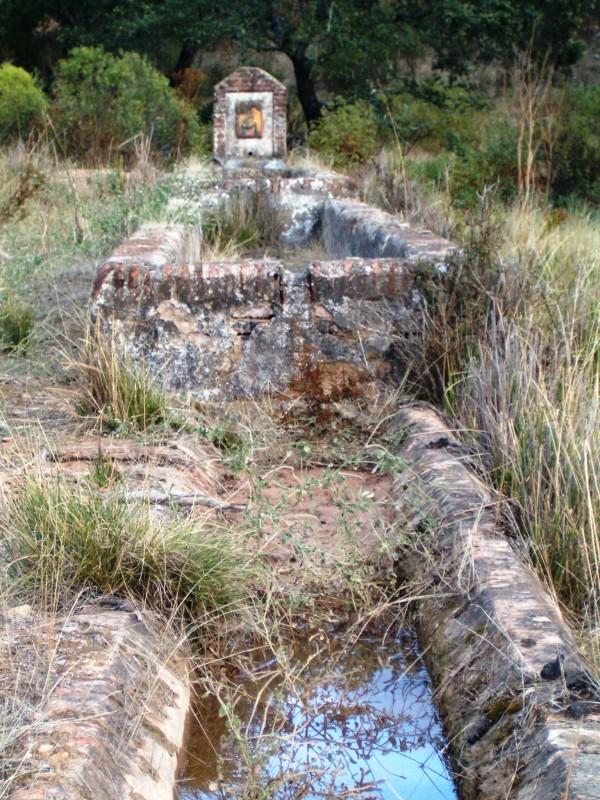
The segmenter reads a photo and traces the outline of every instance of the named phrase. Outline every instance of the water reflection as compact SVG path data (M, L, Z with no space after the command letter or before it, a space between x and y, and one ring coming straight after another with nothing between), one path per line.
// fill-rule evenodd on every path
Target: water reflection
M179 794L180 800L215 800L225 798L276 798L282 800L329 798L362 798L368 800L452 800L457 797L442 756L443 742L439 721L431 703L429 682L406 633L399 633L382 646L380 637L363 637L348 646L340 636L319 647L313 642L297 646L291 654L259 669L260 678L242 682L228 699L209 699L199 713L201 725L191 741L188 768ZM239 736L231 735L226 719ZM281 679L285 673L292 681Z

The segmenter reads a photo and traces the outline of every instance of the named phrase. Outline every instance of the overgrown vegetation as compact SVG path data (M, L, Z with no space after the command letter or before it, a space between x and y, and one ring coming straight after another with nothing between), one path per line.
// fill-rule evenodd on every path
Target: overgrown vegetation
M4 62L0 67L0 145L10 144L21 138L26 139L32 130L43 123L44 114L49 107L49 103L42 91L35 84L32 76L23 69Z
M205 255L206 259L238 256L254 252L273 250L279 245L279 238L281 231L281 223L278 212L271 202L266 192L249 192L236 194L233 199L213 211L204 212L201 224L204 241L212 252Z
M457 241L465 255L444 277L421 274L419 288L428 305L420 337L392 344L413 362L404 386L447 410L482 452L489 477L508 500L516 522L527 535L538 571L580 628L583 647L600 662L600 218L599 86L560 72L578 56L577 32L592 2L466 4L436 0L425 9L399 3L271 3L249 19L247 3L214 4L143 1L134 14L120 2L89 12L93 5L32 0L25 15L19 3L10 3L0 25L3 52L30 71L9 63L0 66L0 144L7 148L0 156L0 348L6 375L18 374L17 391L25 394L28 377L50 376L77 399L79 413L94 418L101 430L139 439L173 433L173 412L161 386L112 343L82 342L94 264L142 222L166 218L171 179L159 175L158 166L208 149L211 86L223 76L218 65L208 74L192 66L203 45L244 40L255 48L287 53L298 83L290 97L297 139L334 165L358 175L364 198ZM395 454L398 443L376 435L379 423L298 418L292 406L283 424L255 409L186 427L217 447L230 481L246 480L243 510L209 523L199 514L184 515L173 500L162 522L143 505L127 503L124 473L100 449L85 480L22 479L10 490L0 532L5 596L63 612L79 593L128 595L160 609L208 620L212 639L203 643L218 677L212 683L234 738L247 747L235 711L236 685L221 678L253 668L246 652L256 649L289 671L284 652L298 627L320 637L333 616L355 613L347 647L370 621L401 611L410 598L398 596L393 564L404 533L385 522L385 503L362 491L345 492L349 471L398 475L406 466ZM204 239L218 258L268 252L279 235L279 222L265 196L257 194L204 216ZM335 553L312 541L322 521L307 503L326 494L337 509ZM275 568L253 575L255 593L233 617L223 611L248 583L248 560L268 554ZM249 797L263 791L264 773L248 748ZM12 749L20 711L12 698L1 746ZM477 69L495 64L492 81ZM280 564L297 573L281 581ZM171 85L141 51L173 78ZM58 366L67 350L71 367Z
M513 504L516 523L528 534L534 560L548 587L582 626L584 644L597 659L600 654L598 614L600 607L600 506L598 490L600 474L600 416L598 403L600 336L598 309L600 305L599 221L597 212L581 210L524 209L518 200L507 206L492 191L481 197L479 209L465 216L456 212L442 194L435 214L427 218L464 245L464 256L441 283L424 274L422 288L429 307L419 342L396 342L404 358L413 359L406 386L449 410L486 456L490 479ZM410 185L401 184L409 200L416 196L415 219L423 215L423 196Z
M333 108L325 110L321 118L313 127L309 136L309 145L318 152L330 157L334 167L342 170L357 165L363 164L372 156L377 138L377 125L374 111L367 103L359 101L351 104L342 103Z
M104 496L84 485L75 488L65 480L49 480L28 479L12 494L6 518L0 527L0 542L7 556L9 579L29 597L34 596L42 608L55 610L67 607L72 598L84 589L112 595L130 596L165 613L199 612L207 608L223 608L237 595L245 580L244 560L231 534L212 525L170 519L166 525L158 523L147 505L131 505L118 496Z
M456 367L447 388L448 401L466 427L473 430L489 454L492 476L504 493L517 501L522 511L522 521L534 544L534 555L548 583L568 607L588 620L595 636L600 602L600 552L598 483L600 476L600 411L598 403L600 336L598 309L600 301L598 217L575 214L557 224L538 213L522 216L504 213L498 252L491 255L496 281L483 287L470 309L488 292L484 313L463 317L455 323L464 352L456 352Z
M83 359L73 364L80 376L76 404L76 411L83 416L97 418L101 429L121 433L136 431L147 432L150 428L171 423L176 418L169 407L166 393L144 364L136 363L113 338L107 341L98 333L89 338L83 350Z
M111 153L119 153L123 156L135 155L135 142L147 138L153 151L165 158L187 153L200 143L201 136L200 126L192 108L169 86L167 79L151 66L147 60L132 52L116 57L98 48L81 47L72 51L69 58L59 63L54 84L55 104L53 114L59 140L64 140L66 151L76 156L95 157L109 157Z
M57 157L49 142L41 142L24 149L17 147L8 149L0 154L0 295L10 309L6 322L15 331L27 332L23 326L24 314L35 327L35 337L26 336L28 342L27 353L31 369L64 375L64 353L70 353L76 360L81 360L79 340L84 336L90 283L95 269L95 260L104 257L124 238L142 223L167 218L168 184L142 151L130 172L113 169L87 171ZM18 309L21 321L16 321L13 311ZM7 330L8 341L14 340Z

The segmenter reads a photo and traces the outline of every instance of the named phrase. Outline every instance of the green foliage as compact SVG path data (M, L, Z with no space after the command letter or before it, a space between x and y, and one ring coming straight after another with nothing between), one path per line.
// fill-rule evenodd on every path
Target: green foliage
M35 85L33 77L23 69L4 62L0 67L0 144L6 144L21 138L27 138L33 127L41 122L48 107L48 103L42 91Z
M451 177L450 187L453 199L459 207L470 207L476 205L484 191L493 187L497 195L506 199L514 197L517 192L517 166L518 142L517 129L510 120L493 118L482 129L483 134L480 142L470 143L461 142L461 149L455 152L456 157Z
M593 86L580 86L567 91L564 104L565 112L554 158L554 174L552 182L553 193L560 198L574 196L600 205L600 85Z
M518 143L516 126L510 121L492 115L475 133L446 130L446 147L439 154L426 159L405 159L407 176L423 185L429 185L432 189L448 191L456 208L470 209L477 206L483 193L492 189L499 198L510 199L517 194L517 163Z
M412 87L410 91L388 95L381 93L375 98L382 124L399 144L404 158L404 168L408 178L436 190L449 191L456 207L467 208L476 205L483 190L495 186L499 196L508 199L516 195L518 174L517 159L519 143L516 124L504 112L489 107L489 101L478 92L465 86L448 86L438 79L429 78ZM429 154L428 158L411 158L409 154L416 147Z
M577 41L577 30L586 14L591 13L595 0L521 0L488 0L484 3L464 2L457 0L432 0L419 26L426 43L430 45L436 55L435 67L457 75L466 73L472 63L490 63L496 61L511 66L517 51L528 52L537 63L545 62L558 67L564 67L574 63L581 53L581 47ZM401 4L417 11L414 0L407 0Z
M13 298L9 298L0 305L0 348L6 352L13 354L25 351L30 343L34 327L34 314L32 309Z
M412 86L409 91L391 94L383 92L377 95L376 100L378 112L382 119L383 125L399 139L405 153L417 144L427 150L435 153L444 147L453 150L463 141L478 139L482 119L488 102L479 93L467 87L458 85L450 86L439 79L432 77Z
M40 604L51 607L69 600L72 593L86 588L110 594L127 594L154 605L162 612L185 609L218 608L228 603L239 592L244 572L241 557L234 544L230 533L196 523L172 519L163 524L158 523L147 506L132 506L119 497L103 497L92 488L73 485L63 480L38 479L24 482L9 500L7 519L0 525L0 543L10 562L9 573L13 580L29 590L36 589Z
M67 60L61 61L57 70L54 86L55 103L54 114L57 131L63 138L68 152L79 157L106 155L117 151L126 156L135 155L140 139L149 140L152 151L168 158L191 151L202 139L201 128L194 111L186 103L169 85L167 79L151 66L148 60L132 52L115 57L100 48L82 47L73 50Z
M490 63L513 64L515 51L529 52L537 64L544 60L556 67L570 66L582 51L576 36L582 21L594 6L594 0L486 0L485 4L466 0L361 0L251 0L233 0L220 4L207 0L99 0L93 3L61 0L3 0L0 22L0 41L4 52L28 69L39 68L46 76L53 71L57 60L69 47L99 45L115 53L120 47L146 54L167 73L192 66L199 49L225 43L257 53L278 50L289 57L294 70L300 104L309 125L320 116L321 107L316 82L349 99L368 95L374 86L384 85L404 70L416 74L416 62L427 50L434 55L434 67L455 76L467 73L473 64Z
M332 109L325 111L322 117L309 134L309 145L317 151L332 157L334 166L341 168L364 163L370 158L373 153L377 136L377 125L373 109L364 100L353 103L343 103Z

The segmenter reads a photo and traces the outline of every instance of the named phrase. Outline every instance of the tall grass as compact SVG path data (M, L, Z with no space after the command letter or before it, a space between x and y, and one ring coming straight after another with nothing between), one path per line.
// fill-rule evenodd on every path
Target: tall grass
M157 170L140 161L139 167L127 172L111 169L82 169L58 157L50 142L43 141L34 146L0 150L0 285L18 301L25 300L43 317L47 303L40 300L55 286L58 299L62 296L61 277L95 259L105 256L141 223L160 218L166 211L169 189Z
M455 415L467 434L475 438L487 456L491 480L512 501L520 524L529 536L537 569L557 599L582 624L586 641L600 666L600 214L584 207L558 208L501 204L493 188L481 187L479 207L462 213L451 201L450 193L414 183L393 154L386 152L364 171L361 186L364 198L451 237L462 249L462 256L443 283L426 272L419 279L427 307L419 339L394 344L401 358L409 361L408 386Z
M492 475L499 489L519 503L524 527L530 536L537 566L560 601L586 621L598 657L600 653L599 621L600 599L600 231L597 218L581 212L557 215L535 212L524 214L515 209L502 213L498 260L512 267L503 271L504 282L496 285L494 295L489 298L487 319L475 338L472 331L461 331L468 348L448 396L455 412L466 426L474 431L489 454ZM505 301L517 284L524 293L511 305Z
M85 589L111 594L132 596L159 609L163 613L223 607L238 595L247 575L244 558L232 534L215 526L176 518L160 524L145 505L130 505L117 496L103 496L91 487L77 486L60 479L51 481L33 478L23 482L9 500L6 517L0 525L0 543L7 556L9 578L30 597L34 595L42 607L53 609L63 607L75 594Z
M103 337L97 332L88 337L82 352L82 359L74 364L79 376L79 383L76 401L76 409L83 417L96 417L102 429L120 433L139 431L145 432L151 427L167 424L173 421L174 416L169 408L166 393L147 368L139 364L118 345L114 338Z
M237 193L229 200L216 209L205 214L202 223L203 237L209 251L206 255L207 260L211 258L239 258L250 253L277 247L281 230L281 223L277 211L269 200L269 196L263 191L253 192Z

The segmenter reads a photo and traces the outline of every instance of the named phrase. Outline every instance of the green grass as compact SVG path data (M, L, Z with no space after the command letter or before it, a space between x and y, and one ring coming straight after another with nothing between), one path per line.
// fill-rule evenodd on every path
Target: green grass
M22 301L27 298L29 304L43 317L46 308L37 306L38 299L51 285L57 285L57 294L61 293L60 283L68 272L88 262L108 255L113 248L143 222L161 219L165 215L169 193L168 182L149 166L127 172L103 168L95 170L79 168L67 161L58 158L49 145L43 144L25 151L0 150L0 209L10 209L4 219L0 218L0 284L7 293ZM35 184L30 179L27 192L23 188L24 176L35 175Z
M0 305L0 346L3 351L10 354L22 353L27 350L33 334L35 323L33 310L28 306L16 300L9 298Z
M146 505L132 505L115 495L103 496L89 486L74 486L65 480L32 479L23 482L9 499L7 515L0 528L0 541L8 557L10 580L46 608L62 607L76 593L88 589L108 594L132 596L164 613L186 609L194 611L225 606L239 594L248 574L243 556L231 534L212 525L175 518L159 523Z

